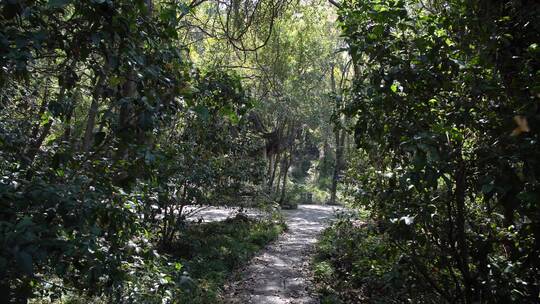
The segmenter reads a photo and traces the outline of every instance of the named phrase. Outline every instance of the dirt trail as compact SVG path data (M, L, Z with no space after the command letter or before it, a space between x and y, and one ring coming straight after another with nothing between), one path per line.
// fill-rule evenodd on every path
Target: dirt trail
M278 240L267 247L257 256L250 261L246 268L241 271L239 275L240 279L226 286L224 294L224 303L233 304L247 303L260 304L306 304L319 303L311 285L309 271L309 262L317 236L328 224L338 207L315 205L300 205L297 210L283 211L289 230L278 238Z

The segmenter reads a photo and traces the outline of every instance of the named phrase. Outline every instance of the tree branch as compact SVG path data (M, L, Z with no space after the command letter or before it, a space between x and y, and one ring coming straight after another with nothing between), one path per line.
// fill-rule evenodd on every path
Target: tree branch
M341 8L341 5L334 0L328 0L332 5L339 9Z

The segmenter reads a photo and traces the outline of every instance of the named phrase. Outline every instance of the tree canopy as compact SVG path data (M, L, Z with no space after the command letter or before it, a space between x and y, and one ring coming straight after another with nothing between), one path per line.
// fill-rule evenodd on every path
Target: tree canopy
M310 203L346 205L353 215L340 220L323 234L314 271L324 282L323 295L334 302L412 303L537 303L540 295L540 171L538 141L540 82L540 3L532 0L346 0L340 1L222 0L7 0L0 3L0 303L114 302L119 303L214 303L227 274L284 229L277 217L256 222L240 219L206 226L187 219L193 206L255 207L272 210ZM218 241L212 233L222 233L226 240Z

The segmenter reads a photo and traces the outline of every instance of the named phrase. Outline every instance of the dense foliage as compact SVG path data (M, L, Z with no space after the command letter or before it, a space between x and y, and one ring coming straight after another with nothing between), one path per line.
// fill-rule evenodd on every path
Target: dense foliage
M243 82L250 90L251 96L258 101L251 116L256 128L266 140L265 157L267 161L265 172L267 192L270 198L285 205L314 200L321 203L328 201L336 155L336 145L332 137L333 129L330 118L335 106L333 101L336 94L330 94L339 89L341 77L338 67L346 69L347 56L345 52L338 53L340 45L339 32L335 23L336 16L324 1L317 0L291 5L274 24L273 33L266 42L266 46L254 52L240 54L236 48L219 39L219 30L215 38L206 40L192 48L197 51L197 62L212 69L226 70L233 69L241 77ZM198 11L199 19L206 20L205 11ZM307 195L313 192L312 200Z
M348 198L354 211L362 210L362 217L342 218L323 234L314 268L329 301L491 303L535 303L540 301L540 153L538 142L540 83L540 2L532 0L362 0L326 1L252 0L135 0L7 0L0 3L0 302L14 303L66 301L132 303L211 302L218 299L219 288L231 271L284 229L273 219L254 221L242 217L219 223L203 224L186 221L187 205L291 207L304 202L335 203Z
M540 4L536 1L491 1L349 0L342 3L339 11L341 27L349 46L355 72L355 81L344 113L357 121L354 131L358 149L351 161L347 175L347 182L355 203L367 209L378 228L351 234L354 241L356 233L364 234L362 245L375 236L384 244L383 254L371 256L375 265L390 263L392 267L380 270L398 277L402 294L389 301L472 303L538 303L540 288L540 199L538 134L540 86L540 50L538 43L540 28ZM363 249L356 247L343 251L354 256L348 269L354 277L365 273L365 260L354 251ZM366 280L359 280L355 286L360 287ZM358 258L360 269L355 269Z
M162 278L163 274L181 271L158 252L163 248L169 248L184 226L183 206L190 204L227 204L243 195L255 196L263 177L261 169L263 138L251 128L245 115L254 105L235 73L196 68L190 58L188 49L179 37L184 18L194 7L174 2L154 1L52 1L1 1L0 6L0 248L0 303L25 302L30 298L54 299L72 291L116 302L168 302L171 281Z
M408 279L410 268L403 263L399 263L400 253L398 248L389 246L389 235L381 234L376 224L372 223L367 223L361 220L342 215L337 222L324 231L317 246L317 253L314 259L313 268L315 278L321 293L321 302L325 304L348 303L392 303L407 302L409 298L421 303L431 303L436 298L429 290L422 281L417 281L409 286L404 284L404 280Z
M339 38L334 14L323 1L295 2L284 0L231 1L93 0L9 0L0 2L0 245L0 303L50 302L181 303L214 302L227 275L283 229L271 218L259 222L237 220L206 225L185 220L193 205L262 206L268 210L280 205L293 207L297 202L326 201L335 159L330 114L335 108L329 95L336 65L345 59L333 56Z

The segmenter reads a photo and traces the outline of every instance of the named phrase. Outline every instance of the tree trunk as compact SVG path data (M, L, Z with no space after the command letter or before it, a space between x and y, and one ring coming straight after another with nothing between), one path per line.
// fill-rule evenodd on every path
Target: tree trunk
M61 100L61 102L67 106L67 111L65 114L65 120L64 118L65 127L64 132L62 136L62 142L69 144L71 138L72 128L72 123L75 105L75 103L73 91L75 84L70 82L69 84L66 84L66 90L70 93L69 104L68 104L67 100ZM77 61L73 60L70 64L68 70L72 72L76 67ZM61 98L65 97L65 93ZM65 74L68 74L67 70Z
M336 204L337 188L343 160L343 147L345 135L345 131L337 129L335 133L336 147L336 155L332 180L331 190L331 194L329 202L331 204Z
M46 110L48 106L49 100L49 96L50 90L49 92L50 79L47 79L45 86L45 90L43 100L38 110L37 117L38 121L34 126L32 129L30 137L31 139L36 138L39 132L41 123L41 119ZM28 146L27 146L26 150L28 151L32 145L33 144L32 140Z
M459 161L456 168L454 177L455 183L455 191L454 193L456 205L456 215L455 220L457 236L457 243L459 250L459 255L458 262L460 270L463 276L464 287L465 291L465 303L469 304L473 302L473 280L470 273L469 264L469 254L465 229L466 219L466 210L465 201L466 185L465 181L466 173L466 167L464 161L461 157L461 151L459 151Z
M284 161L283 180L281 191L281 195L280 197L279 204L281 205L284 203L286 191L286 187L288 172L291 162L293 153L292 152L292 146L291 146L288 157L285 157Z
M269 183L269 187L270 191L272 190L278 165L280 162L281 157L281 153L276 153L275 155L274 153L273 167L271 171L271 173Z
M281 157L279 157L279 162L277 163L276 164L274 173L277 172L277 180L275 184L276 186L275 193L278 194L279 194L280 190L281 180L282 176L283 164L284 159L282 159L281 154L282 153L277 154ZM285 157L286 157L286 155L282 156ZM277 164L279 164L279 168L278 166Z
M67 113L66 112L65 126L64 135L63 133L62 140L63 142L68 143L70 140L72 131L72 127L71 125L74 109L73 110L73 105L70 105L70 107Z
M36 140L32 142L26 154L28 165L30 165L33 163L34 159L41 147L45 139L49 134L52 126L53 120L49 118L49 121L44 125L42 130L41 133ZM61 87L58 99L63 99L66 89L63 87Z
M125 102L121 105L119 113L119 120L120 142L117 152L116 159L126 159L129 155L129 145L134 142L140 143L141 141L146 142L148 139L144 137L144 134L137 133L135 120L138 116L133 106L133 99L137 98L138 92L137 93L136 70L132 68L127 72L126 79L122 92L122 97L129 99L129 102ZM152 17L154 5L152 0L145 0L146 9L147 7L146 17Z
M339 98L336 98L335 103L335 109L336 121L340 124L335 126L335 132L336 154L331 189L329 204L336 204L337 187L340 171L341 173L341 168L343 153L343 148L345 136L345 130L340 129L342 126L340 110L341 112L341 103ZM338 94L336 84L334 73L334 66L332 66L331 71L331 81L332 89L336 95Z
M286 187L288 172L290 165L291 165L294 148L294 135L295 125L291 124L287 131L287 143L288 155L286 154L284 155L281 169L282 181L281 193L279 203L280 205L284 203L285 196L286 192ZM287 151L284 152L287 153Z
M106 77L104 73L99 75L95 85L95 89L90 107L88 112L88 116L85 130L83 140L82 148L83 152L88 152L90 148L93 143L94 137L94 131L97 114L99 107L99 100L103 93L103 85ZM109 70L105 67L105 73Z

